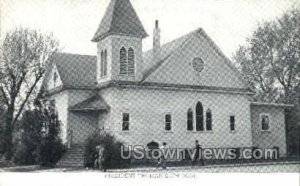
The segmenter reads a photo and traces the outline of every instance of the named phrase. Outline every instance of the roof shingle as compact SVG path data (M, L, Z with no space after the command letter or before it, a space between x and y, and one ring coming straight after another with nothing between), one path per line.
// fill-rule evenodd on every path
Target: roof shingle
M56 65L60 76L64 86L69 87L95 87L96 83L96 66L97 60L96 56L81 55L73 54L59 53L54 56L53 61Z
M69 108L71 109L68 110L77 111L107 111L109 109L109 105L98 95L96 95L83 101Z
M153 58L153 49L148 50L148 51L143 54L144 66L143 65L144 71L144 78L142 79L145 79L161 65L169 56L175 52L177 48L183 44L191 35L198 31L198 28L197 30L189 33L183 36L171 41L167 43L162 45L160 49L160 61L154 61Z
M92 41L97 42L102 39L110 35L116 34L117 35L125 35L132 36L140 38L144 38L148 36L148 35L145 30L132 5L129 0L111 0L111 1L99 26L92 40Z

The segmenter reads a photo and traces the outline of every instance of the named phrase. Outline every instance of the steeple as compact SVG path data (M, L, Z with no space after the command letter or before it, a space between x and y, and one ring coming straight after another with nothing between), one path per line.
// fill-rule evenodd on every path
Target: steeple
M101 40L110 35L120 35L142 38L142 39L148 36L148 35L145 30L132 5L129 0L111 0L111 1L99 26L92 40L93 42L97 42Z

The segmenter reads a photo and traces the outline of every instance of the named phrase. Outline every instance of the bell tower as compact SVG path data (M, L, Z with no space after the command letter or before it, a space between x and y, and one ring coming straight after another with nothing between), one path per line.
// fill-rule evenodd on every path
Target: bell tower
M142 78L143 65L142 50L142 40L148 36L138 16L129 0L111 0L109 5L106 10L105 14L92 40L92 41L97 43L97 81L100 83L112 80L127 81L140 81Z

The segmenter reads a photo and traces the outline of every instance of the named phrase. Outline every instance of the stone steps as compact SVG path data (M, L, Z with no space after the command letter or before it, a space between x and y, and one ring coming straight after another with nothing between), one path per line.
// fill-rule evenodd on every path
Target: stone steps
M71 167L84 167L84 154L83 147L81 146L72 146L71 148L67 150L67 151L63 156L61 160L55 165L60 168Z

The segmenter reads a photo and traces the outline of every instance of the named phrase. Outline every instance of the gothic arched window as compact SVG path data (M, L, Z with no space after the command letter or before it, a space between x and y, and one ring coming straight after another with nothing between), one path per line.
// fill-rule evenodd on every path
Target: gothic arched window
M125 48L123 46L120 50L120 74L122 75L126 75L128 73L127 70L127 52Z
M206 129L207 131L211 131L212 129L212 114L210 109L209 108L206 112Z
M198 102L196 106L196 131L202 131L204 130L203 119L203 107L201 103L202 102Z
M193 112L191 108L189 110L188 108L187 117L187 130L189 131L193 131Z
M128 51L128 75L134 75L135 73L135 61L134 50L131 48L129 48Z

